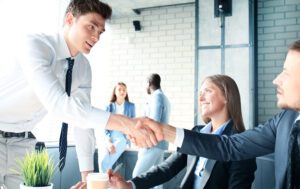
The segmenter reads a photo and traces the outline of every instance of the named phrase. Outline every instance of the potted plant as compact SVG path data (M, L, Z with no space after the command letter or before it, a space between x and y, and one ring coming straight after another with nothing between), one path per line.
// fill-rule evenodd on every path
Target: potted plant
M53 184L49 182L52 178L55 172L56 165L55 165L53 160L49 156L49 155L46 150L42 150L40 151L34 151L30 153L27 153L25 157L23 162L19 160L19 162L21 169L21 175L23 178L24 183L20 183L20 189L53 189Z

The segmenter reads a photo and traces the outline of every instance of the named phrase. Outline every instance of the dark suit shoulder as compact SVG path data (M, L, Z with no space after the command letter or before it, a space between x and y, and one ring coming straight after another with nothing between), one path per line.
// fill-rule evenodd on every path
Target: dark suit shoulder
M284 130L288 128L284 127L287 125L292 125L292 124L295 120L299 114L299 112L292 110L288 110L288 109L280 112L265 122L265 123L258 125L258 127L266 127L270 128L270 132L271 130L273 134L275 137L277 132L279 127L281 131L282 127Z
M274 122L275 124L279 122L283 119L287 118L289 119L293 119L295 120L299 114L299 112L297 111L292 110L288 109L287 109L285 110L284 110L280 112L268 120L266 123L270 122Z

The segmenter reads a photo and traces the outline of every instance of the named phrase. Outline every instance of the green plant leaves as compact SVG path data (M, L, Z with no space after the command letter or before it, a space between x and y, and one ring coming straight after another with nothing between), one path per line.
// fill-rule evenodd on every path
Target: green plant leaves
M24 180L25 185L28 186L47 186L50 184L49 182L52 177L53 177L55 169L57 166L49 156L46 150L41 150L43 151L34 151L30 153L27 153L25 157L23 162L19 160L19 163L21 167L21 174Z

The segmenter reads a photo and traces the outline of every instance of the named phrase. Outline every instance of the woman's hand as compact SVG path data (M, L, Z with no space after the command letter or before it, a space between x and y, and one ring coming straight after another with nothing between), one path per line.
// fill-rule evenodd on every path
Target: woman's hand
M109 154L113 154L116 153L116 148L114 144L110 141L107 143L107 148L109 152Z
M129 182L125 181L123 177L120 175L116 173L112 173L114 172L110 169L111 170L108 170L109 179L110 185L112 189L132 189L132 184Z
M78 182L78 183L70 188L71 189L87 189L87 187L86 182Z

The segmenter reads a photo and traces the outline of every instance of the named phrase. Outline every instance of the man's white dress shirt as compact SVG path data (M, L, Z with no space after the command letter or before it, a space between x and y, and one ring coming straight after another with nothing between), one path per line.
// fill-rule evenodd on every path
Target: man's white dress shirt
M75 61L73 69L72 80L71 94L70 98L65 91L65 78L67 67L67 63L66 58L71 57L68 47L64 39L62 31L54 35L38 34L27 36L17 44L13 54L8 59L6 56L5 62L1 62L0 85L0 130L10 132L18 132L31 131L47 112L59 120L77 128L74 132L77 151L81 171L88 170L93 170L94 135L93 130L87 128L98 128L104 129L107 123L110 114L94 107L90 103L91 79L91 70L88 60L80 53L74 57Z

